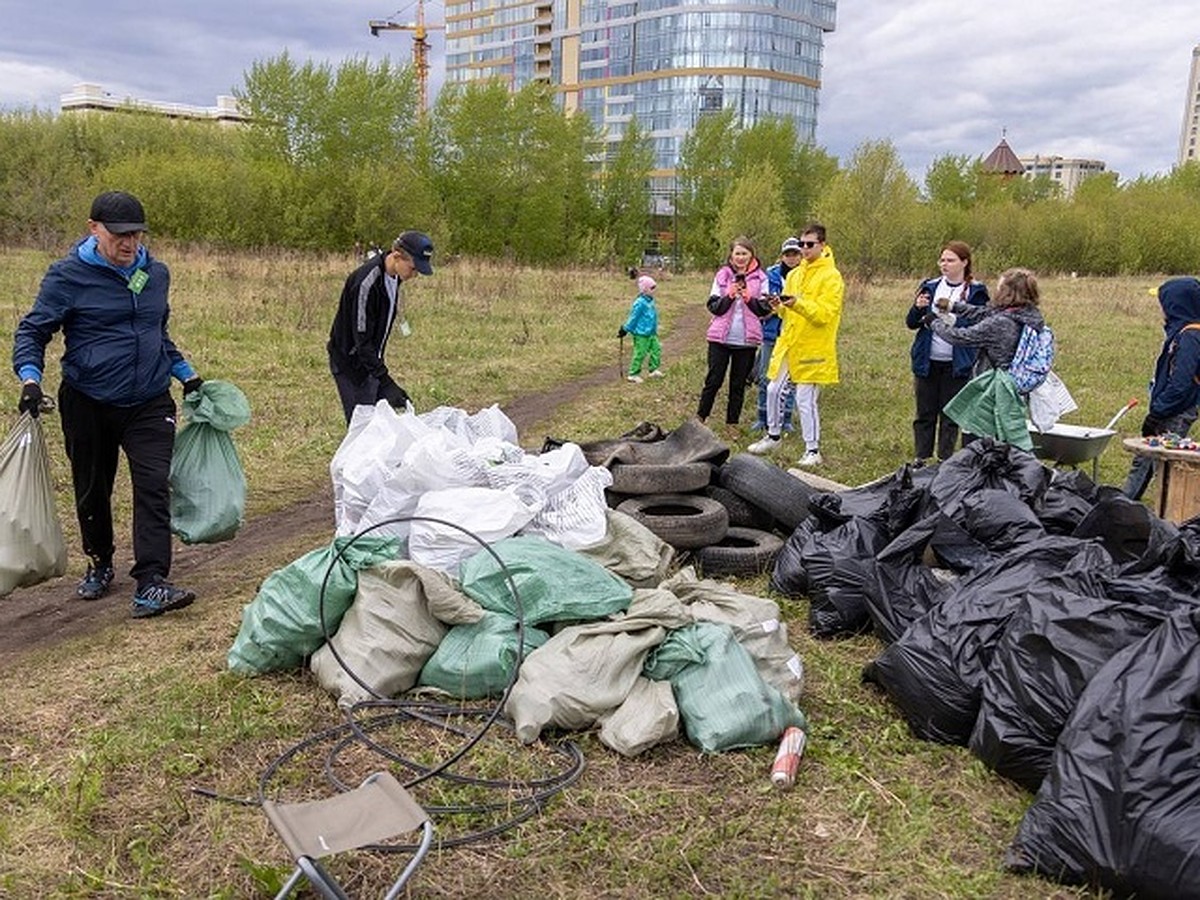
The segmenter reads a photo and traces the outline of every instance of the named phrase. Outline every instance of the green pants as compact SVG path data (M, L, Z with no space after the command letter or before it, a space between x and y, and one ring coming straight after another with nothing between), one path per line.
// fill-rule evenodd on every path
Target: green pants
M661 343L657 335L632 335L632 344L633 348L629 371L629 375L640 375L644 359L646 361L650 372L658 370L661 364Z

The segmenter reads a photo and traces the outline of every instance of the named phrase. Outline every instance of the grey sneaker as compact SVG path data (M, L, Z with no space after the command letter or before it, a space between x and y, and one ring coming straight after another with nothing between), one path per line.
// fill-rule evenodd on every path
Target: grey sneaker
M136 618L143 618L157 616L166 612L184 608L190 605L195 599L194 592L176 587L165 581L158 579L136 590L131 605L131 617Z
M76 596L85 600L97 600L104 596L108 591L114 578L114 568L110 565L95 566L89 565L86 574L77 587Z

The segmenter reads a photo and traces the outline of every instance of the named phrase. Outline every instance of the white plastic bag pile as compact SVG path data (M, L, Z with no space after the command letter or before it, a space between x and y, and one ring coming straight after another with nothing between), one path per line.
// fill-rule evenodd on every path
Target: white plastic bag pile
M583 549L604 541L607 525L604 489L613 483L608 468L589 466L579 446L569 443L543 454L527 453L519 447L516 427L496 405L473 414L445 406L424 414L398 413L382 401L374 407L357 407L345 438L331 462L337 536L348 536L372 529L372 534L406 538L411 561L456 576L460 562L485 544L518 534L537 534L568 549Z

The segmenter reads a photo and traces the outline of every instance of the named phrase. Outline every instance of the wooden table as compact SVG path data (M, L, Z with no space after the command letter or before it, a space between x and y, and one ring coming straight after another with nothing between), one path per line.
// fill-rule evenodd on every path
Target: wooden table
M1137 437L1124 439L1123 445L1130 453L1151 458L1156 464L1156 487L1154 497L1154 509L1160 517L1177 524L1200 515L1200 452L1196 451L1170 449L1160 446L1150 446L1145 438Z

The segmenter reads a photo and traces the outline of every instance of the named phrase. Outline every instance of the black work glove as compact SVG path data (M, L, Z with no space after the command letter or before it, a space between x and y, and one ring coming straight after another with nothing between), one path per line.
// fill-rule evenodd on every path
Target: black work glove
M1147 414L1143 421L1142 426L1141 433L1143 437L1151 437L1161 435L1165 432L1163 421L1151 414Z
M23 384L18 407L19 412L27 412L36 419L40 413L40 408L43 397L43 392L39 383L31 381Z
M394 408L401 411L405 411L410 400L410 398L406 391L392 380L390 376L385 376L380 383L380 391L384 399Z
M617 335L619 339L625 337L628 332L623 326L618 329Z
M183 382L183 394L186 396L200 387L204 381L200 376L196 375Z

